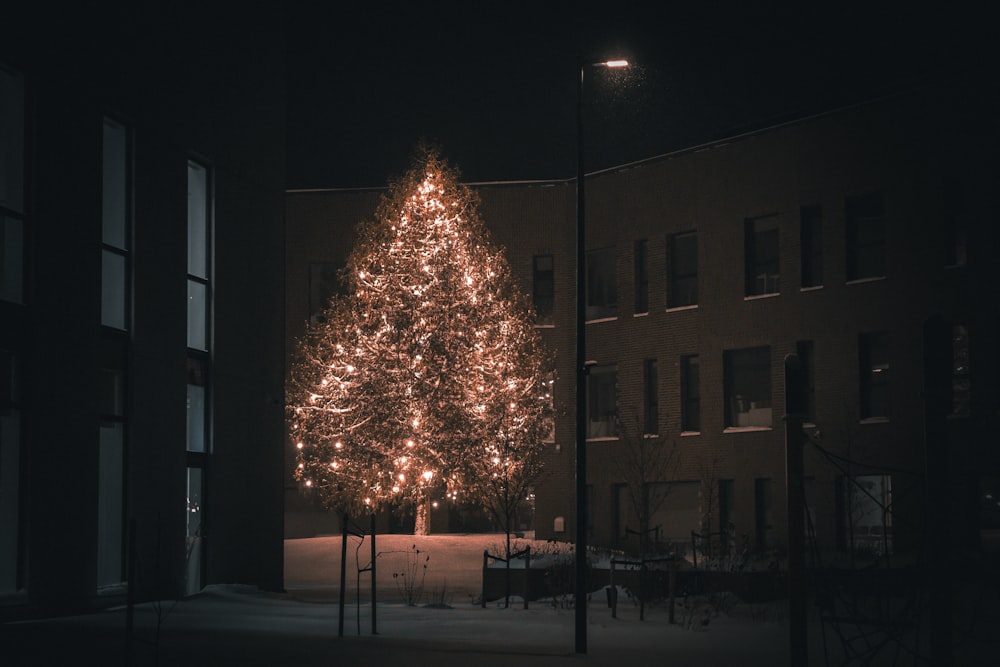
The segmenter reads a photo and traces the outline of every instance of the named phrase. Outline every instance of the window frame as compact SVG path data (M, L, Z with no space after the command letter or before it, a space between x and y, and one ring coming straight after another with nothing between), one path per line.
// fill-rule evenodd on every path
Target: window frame
M778 215L773 213L744 219L744 269L745 277L744 294L745 298L765 297L779 295L781 291L781 246L780 221ZM774 237L773 244L766 238L773 233ZM773 246L773 253L764 253Z
M699 268L698 253L698 234L696 229L671 234L668 238L667 299L667 310L676 310L697 307L699 302L698 287L698 272ZM693 270L684 270L690 268L681 258L680 244L688 239L694 246L683 256L693 263Z

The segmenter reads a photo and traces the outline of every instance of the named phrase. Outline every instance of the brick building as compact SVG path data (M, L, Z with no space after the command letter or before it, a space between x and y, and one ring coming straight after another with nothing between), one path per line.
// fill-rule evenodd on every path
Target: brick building
M996 384L998 324L1000 241L990 195L997 173L987 157L998 145L977 102L954 91L920 90L799 119L587 176L588 521L592 543L634 548L638 525L626 479L629 447L669 453L667 462L641 475L655 540L690 545L692 532L724 532L714 541L780 552L787 540L785 488L784 358L796 353L804 366L806 403L805 496L819 547L911 551L927 534L975 548L997 523L996 498L1000 461L988 428L1000 405ZM544 480L537 485L534 527L537 538L574 539L575 181L477 183L483 214L539 310L538 328L557 354L556 427ZM372 216L379 190L290 191L287 198L286 338L293 339L322 302L329 277L350 249L354 223ZM926 445L931 427L924 410L924 324L936 315L948 332L937 351L947 370L940 386L949 415L939 423L941 448ZM947 483L929 500L938 518L928 522L924 485L926 470L947 471ZM291 510L298 502L289 467L286 501Z

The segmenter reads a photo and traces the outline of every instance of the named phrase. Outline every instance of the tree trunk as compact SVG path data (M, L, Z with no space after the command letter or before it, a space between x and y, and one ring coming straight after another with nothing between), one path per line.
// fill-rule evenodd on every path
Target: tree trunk
M416 535L429 535L431 530L430 519L430 503L428 499L422 499L416 502L416 515L414 533Z

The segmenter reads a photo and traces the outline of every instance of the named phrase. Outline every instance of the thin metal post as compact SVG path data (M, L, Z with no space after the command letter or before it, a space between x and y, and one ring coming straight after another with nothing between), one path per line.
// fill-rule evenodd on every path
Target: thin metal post
M341 557L340 580L339 605L338 637L344 637L344 618L345 606L346 584L346 564L347 556L348 524L349 518L346 512L342 515L342 540Z
M376 517L374 511L370 517L371 553L371 616L371 631L373 635L377 634L376 615L376 575L377 571L376 566Z
M804 439L802 426L805 416L805 390L800 360L796 354L788 354L784 360L785 392L786 397L785 436L788 542L788 577L790 645L790 664L797 667L806 665L808 660L807 628L806 624L807 600L804 571L805 559L805 532L803 458Z
M575 652L583 654L587 653L587 620L586 597L587 575L586 456L586 359L585 355L586 273L585 217L583 129L583 87L584 67L583 60L578 60L579 75L577 86L577 262L576 272L577 292L576 315L576 448L575 459L576 467L575 594L574 600L575 618Z

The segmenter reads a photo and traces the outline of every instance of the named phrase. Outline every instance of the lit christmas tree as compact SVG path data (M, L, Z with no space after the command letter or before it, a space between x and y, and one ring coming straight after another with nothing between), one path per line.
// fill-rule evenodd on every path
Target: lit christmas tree
M393 183L380 202L374 222L363 223L345 268L346 295L333 298L323 320L298 341L297 358L291 369L288 394L291 434L298 450L297 479L318 494L327 507L357 515L392 506L416 505L417 533L426 532L428 499L443 496L459 501L478 501L490 509L499 487L522 496L539 471L542 444L551 427L552 358L542 346L527 302L512 276L505 257L478 216L478 200L435 149L421 147L408 173Z

